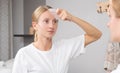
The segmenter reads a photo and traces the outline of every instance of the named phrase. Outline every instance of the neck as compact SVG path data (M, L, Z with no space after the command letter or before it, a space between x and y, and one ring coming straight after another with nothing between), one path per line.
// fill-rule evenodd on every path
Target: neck
M34 46L38 49L43 51L47 51L51 49L52 45L52 38L39 38L38 41L34 42Z

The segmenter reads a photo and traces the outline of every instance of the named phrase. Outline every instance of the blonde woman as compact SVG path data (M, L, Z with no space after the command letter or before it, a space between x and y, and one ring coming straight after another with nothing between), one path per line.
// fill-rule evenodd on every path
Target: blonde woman
M40 6L33 12L32 19L32 25L35 31L35 37L34 42L33 42L29 45L20 49L17 54L15 58L15 60L12 73L67 73L69 64L69 61L74 58L84 53L85 53L85 46L86 46L91 43L99 39L101 35L101 32L97 29L87 22L79 18L72 15L65 10L61 9L57 9L57 10L50 8L52 7L46 6ZM64 39L59 41L53 42L52 39L57 30L58 22L57 18L58 18L64 21L68 21L76 23L76 24L86 32L87 33L70 39Z
M110 3L109 10L109 14L108 14L110 18L110 20L108 24L109 30L110 28L111 37L111 41L114 42L120 42L120 0L109 0L109 5ZM112 73L120 73L120 64L116 64L118 65L116 69L111 72ZM116 51L116 53L118 56L116 57L120 57L120 55L118 51ZM117 62L120 62L119 59L120 58L117 58ZM119 49L120 49L120 48L119 47Z

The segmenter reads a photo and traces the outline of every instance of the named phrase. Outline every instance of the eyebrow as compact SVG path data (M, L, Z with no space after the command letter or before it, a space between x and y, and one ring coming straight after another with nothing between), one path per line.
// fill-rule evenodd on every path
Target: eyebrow
M58 19L54 18L55 19L45 18L43 19L39 19L42 21L48 20L57 21L58 23Z

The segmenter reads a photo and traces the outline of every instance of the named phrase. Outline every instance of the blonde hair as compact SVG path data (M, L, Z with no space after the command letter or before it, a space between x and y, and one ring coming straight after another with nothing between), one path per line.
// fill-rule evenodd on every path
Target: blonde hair
M116 17L120 17L120 0L112 0L112 6L115 11L116 15Z
M32 22L34 22L38 23L38 18L39 20L40 15L49 9L53 7L47 6L38 6L40 7L36 8L32 15ZM34 29L34 42L38 40L37 36L38 38L38 36L36 32L38 31Z

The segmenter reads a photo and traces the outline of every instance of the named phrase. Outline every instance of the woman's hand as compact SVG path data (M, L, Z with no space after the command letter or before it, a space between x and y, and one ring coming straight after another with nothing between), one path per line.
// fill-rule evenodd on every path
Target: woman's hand
M57 14L59 18L63 20L67 20L71 21L72 19L72 15L65 10L61 9L58 8L56 11Z

